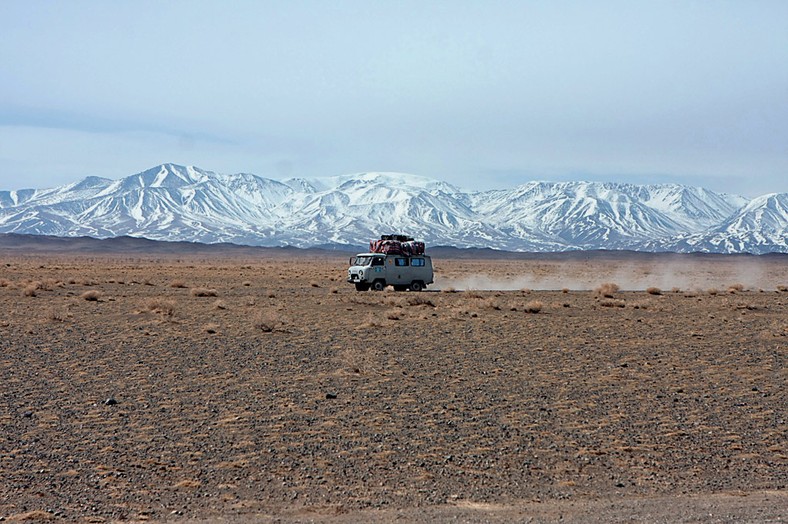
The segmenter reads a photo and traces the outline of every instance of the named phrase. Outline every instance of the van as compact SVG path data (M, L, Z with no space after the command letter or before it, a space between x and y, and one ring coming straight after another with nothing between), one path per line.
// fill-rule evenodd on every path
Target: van
M364 291L371 290L382 291L387 285L391 285L397 291L421 291L428 285L433 283L433 270L431 257L427 255L415 255L409 256L398 254L363 253L351 258L348 273L347 282L354 284L357 291Z

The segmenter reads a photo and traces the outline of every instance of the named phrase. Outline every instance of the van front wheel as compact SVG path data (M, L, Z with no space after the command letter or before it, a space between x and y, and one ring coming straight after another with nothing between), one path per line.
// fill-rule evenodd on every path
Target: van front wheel
M419 281L415 281L413 282L412 282L409 288L412 291L417 292L422 291L423 287L423 284Z
M382 280L377 280L372 283L371 289L375 291L383 291L385 287L385 282Z

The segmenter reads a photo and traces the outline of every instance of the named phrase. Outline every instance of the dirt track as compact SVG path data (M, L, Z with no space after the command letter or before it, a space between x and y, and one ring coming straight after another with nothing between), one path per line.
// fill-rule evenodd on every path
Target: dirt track
M432 520L602 520L691 521L767 521L787 518L786 412L788 293L775 290L788 284L788 266L782 258L759 265L756 288L738 278L749 272L722 262L704 262L667 274L631 261L564 264L508 261L437 261L443 287L464 287L470 274L480 282L549 283L553 291L524 290L405 293L356 293L344 280L345 258L239 260L58 257L4 259L0 269L0 467L0 516L10 519L41 517L70 520L227 519ZM627 289L626 271L638 285L651 279L660 286L675 277L677 290L619 291L605 298L581 283L615 281Z

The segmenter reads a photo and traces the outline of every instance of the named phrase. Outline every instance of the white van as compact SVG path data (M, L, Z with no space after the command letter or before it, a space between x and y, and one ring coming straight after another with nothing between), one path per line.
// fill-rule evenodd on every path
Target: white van
M381 291L389 284L397 291L420 291L433 282L433 269L430 255L415 255L411 256L375 253L363 253L351 258L347 281L354 284L357 291L366 291L370 289Z

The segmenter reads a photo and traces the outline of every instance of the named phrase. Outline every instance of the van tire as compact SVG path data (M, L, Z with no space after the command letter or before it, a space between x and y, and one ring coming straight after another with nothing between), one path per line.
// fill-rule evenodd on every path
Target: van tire
M409 287L410 291L418 292L423 290L423 283L419 281L413 281L410 285Z
M381 280L376 280L371 284L371 289L375 291L382 291L384 290L386 286L385 281Z

